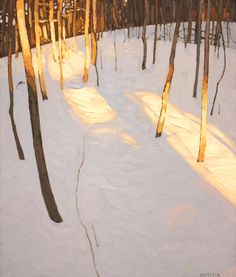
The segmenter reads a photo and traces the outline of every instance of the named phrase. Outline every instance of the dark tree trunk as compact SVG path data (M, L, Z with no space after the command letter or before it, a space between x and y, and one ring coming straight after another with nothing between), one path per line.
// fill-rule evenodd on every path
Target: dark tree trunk
M9 92L10 100L9 113L11 121L12 128L15 141L18 154L20 160L25 160L24 155L18 135L14 118L14 92L12 74L12 43L13 25L14 8L14 4L13 0L9 0L8 3L8 53L8 74Z
M154 15L155 21L155 26L154 37L153 52L153 64L155 64L156 58L156 52L157 38L158 22L158 0L155 0L155 6L154 10L155 16Z
M193 97L196 98L197 96L198 81L199 71L200 59L201 41L201 16L202 0L199 0L198 15L198 32L197 41L196 58L196 64L195 79L194 86Z
M49 215L52 220L58 223L62 222L62 219L58 211L57 207L51 187L48 174L44 155L40 125L39 112L36 84L34 71L28 36L26 29L25 17L24 10L24 0L17 0L16 3L17 17L19 29L20 39L22 50L23 59L24 63L26 76L28 89L28 98L31 124L34 150L37 164L41 187L42 192L45 204Z

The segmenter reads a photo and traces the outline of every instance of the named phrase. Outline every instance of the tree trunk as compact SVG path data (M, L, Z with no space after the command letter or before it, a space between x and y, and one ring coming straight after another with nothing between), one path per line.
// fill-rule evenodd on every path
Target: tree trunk
M145 70L146 68L147 52L147 48L146 33L147 19L148 5L147 0L144 0L144 10L143 27L142 39L143 45L143 54L142 69Z
M54 0L50 0L49 3L49 18L50 30L51 40L52 48L53 58L56 63L58 60L56 46L55 33L54 16Z
M202 86L202 109L201 120L200 141L198 157L198 162L204 162L206 143L206 134L207 114L207 106L208 88L208 84L209 64L209 43L210 23L210 22L211 0L208 0L207 13L207 18L205 30L205 34L204 53L204 72Z
M187 39L187 43L191 43L192 27L192 11L193 13L192 8L192 0L188 0L188 30Z
M28 36L26 28L24 9L24 0L17 0L16 5L17 17L19 29L20 39L22 50L23 59L24 63L26 76L28 89L28 97L30 116L31 126L32 128L33 142L35 154L38 170L41 186L42 193L48 213L51 219L58 223L63 221L57 209L57 206L52 192L48 174L44 154L42 140L40 125L39 112L36 84L34 71Z
M92 28L91 39L91 43L92 53L91 62L95 67L95 69L97 77L97 84L99 87L99 79L97 67L97 11L96 7L97 3L97 0L92 0L92 25L91 23Z
M6 31L5 33L6 25L6 20L7 4L8 1L7 0L3 0L2 7L2 15L1 32L1 38L2 36L0 47L0 54L3 58L4 57L6 52L5 51L6 39L5 35L6 37Z
M179 4L176 3L177 7L176 6L177 11L178 11L176 20L177 20L175 28L174 34L171 51L169 62L169 70L164 88L162 95L162 103L160 115L156 131L156 137L160 137L162 134L165 118L167 107L168 96L171 85L172 79L174 72L174 62L176 50L176 47L179 34L180 24L179 8Z
M77 0L73 0L73 21L72 25L73 23L72 27L73 25L73 30L74 44L75 50L76 48L76 23L77 7Z
M195 79L194 86L193 97L196 98L197 96L198 81L199 71L200 60L201 42L201 14L202 4L202 0L199 1L198 14L197 12L198 16L198 29L197 40L196 57L196 64Z
M90 8L90 0L86 0L86 7L85 24L85 46L86 50L85 57L84 67L83 82L87 82L88 80L88 75L89 63L90 57L89 40L89 26Z
M58 29L58 42L59 54L59 58L60 76L60 86L62 90L64 87L64 80L63 73L62 62L63 64L62 57L62 26L61 22L62 8L62 0L58 0L58 9L57 13Z
M9 113L11 121L12 128L15 141L18 154L20 160L25 160L24 155L18 135L14 118L14 92L12 74L12 41L13 25L14 8L14 4L13 0L9 0L8 5L8 74L9 92L10 100Z
M18 24L16 20L15 29L15 57L18 58L19 54L19 41L18 28Z
M35 0L34 12L34 16L35 24L34 23L35 29L36 47L36 51L38 63L38 74L39 78L40 86L42 97L43 100L48 99L46 92L46 89L44 81L43 65L41 49L40 42L40 35L39 16L39 12L38 14L39 6L39 0Z
M158 0L155 0L155 26L154 37L153 52L153 64L155 64L156 58L156 52L157 38L158 22Z

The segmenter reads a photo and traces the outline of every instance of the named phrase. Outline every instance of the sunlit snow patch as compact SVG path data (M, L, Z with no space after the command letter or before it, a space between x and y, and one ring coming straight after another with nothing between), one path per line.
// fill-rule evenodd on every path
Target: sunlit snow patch
M182 112L171 104L168 104L168 108L166 118L164 129L164 134L167 135L167 140L178 153L198 172L227 199L234 204L236 204L236 154L236 146L230 138L229 138L214 126L210 124L207 125L207 142L205 163L196 163L199 144L200 120L195 116L191 114ZM162 98L153 93L145 92L137 92L127 96L136 102L137 102L152 121L156 124L160 113L161 99Z
M108 121L112 119L116 116L116 112L111 108L103 97L99 94L95 88L91 87L87 87L80 89L64 89L64 96L66 100L72 108L76 115L84 122L82 123L91 124L102 123Z
M99 135L103 135L116 136L114 137L118 138L126 144L132 146L136 148L140 148L140 145L139 145L134 137L118 128L100 128L98 129L94 129L93 132L94 134Z

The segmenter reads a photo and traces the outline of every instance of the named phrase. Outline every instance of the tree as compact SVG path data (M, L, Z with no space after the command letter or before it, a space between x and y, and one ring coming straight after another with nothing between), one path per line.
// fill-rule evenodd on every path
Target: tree
M86 48L84 67L83 82L87 82L88 80L88 72L90 56L89 41L89 26L90 8L90 0L86 0L86 6L85 23L85 50Z
M201 119L200 142L197 162L204 162L206 143L206 134L207 114L207 106L208 88L208 84L209 64L209 42L210 22L211 2L211 0L208 0L207 9L207 18L205 30L205 34L204 53L204 71L202 85L202 101L201 99L202 104L200 105L202 105L201 110L202 108Z
M158 22L158 0L155 0L155 11L154 9L155 17L155 24L154 37L153 52L153 64L155 64L156 58L156 52L157 38Z
M159 119L156 130L156 137L160 137L162 134L165 118L167 107L168 96L174 72L174 62L176 50L176 47L179 34L180 22L180 13L179 15L180 8L180 4L176 2L177 8L176 6L177 15L176 20L177 20L174 32L174 34L169 61L169 69L165 84L162 95L162 104Z
M12 128L15 141L18 154L20 160L25 160L24 155L22 147L19 138L14 118L14 92L12 74L12 36L13 28L14 4L13 0L9 0L8 3L8 53L8 76L9 92L10 100L9 113L11 121Z
M40 40L40 35L39 16L39 0L35 0L34 13L35 25L34 23L35 29L36 47L36 51L38 63L38 74L39 78L40 86L42 97L43 100L48 99L46 92L46 88L45 86L44 79L43 66L41 49Z
M62 26L61 22L62 6L62 0L58 0L58 9L57 13L58 31L58 42L59 54L59 58L60 76L60 86L62 90L64 87L63 66L62 68L63 61L62 58Z
M198 81L199 71L200 59L201 41L201 15L202 1L204 0L200 0L199 2L198 11L198 23L197 25L198 27L196 40L197 40L196 57L196 66L195 77L194 88L193 97L196 98L197 94Z
M56 48L55 32L54 19L54 0L50 0L49 3L49 18L50 30L51 40L52 48L53 58L56 63L58 60Z
M17 17L20 39L25 70L27 82L28 92L28 99L30 115L31 126L33 138L33 143L37 166L41 185L41 189L46 207L49 215L52 220L58 223L62 222L62 219L58 211L57 207L51 187L47 170L43 147L41 131L40 124L39 109L38 105L37 92L34 69L33 67L29 41L26 26L24 8L24 0L16 0L16 5Z

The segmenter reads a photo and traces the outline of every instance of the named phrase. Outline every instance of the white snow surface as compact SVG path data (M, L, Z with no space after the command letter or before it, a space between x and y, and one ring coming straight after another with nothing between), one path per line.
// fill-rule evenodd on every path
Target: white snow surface
M227 66L225 75L219 87L219 93L213 117L208 116L208 138L205 162L200 164L196 162L198 150L201 108L201 86L203 67L203 50L202 52L197 100L192 98L195 70L196 45L190 45L185 49L182 41L177 45L174 75L170 93L166 120L162 138L155 139L155 130L160 110L161 95L168 69L168 63L171 41L158 41L156 65L152 65L153 28L148 30L148 50L147 70L141 70L142 56L142 40L137 38L139 29L132 30L131 38L127 38L127 32L122 30L106 34L100 39L97 62L101 86L96 87L96 75L94 67L90 66L89 82L85 84L81 82L84 64L84 37L77 37L77 49L71 50L74 45L74 39L67 40L67 51L63 66L65 79L65 88L61 92L59 84L59 64L53 62L50 44L42 47L46 87L49 100L42 102L37 78L42 135L48 171L53 191L63 221L60 225L50 221L42 197L33 148L28 105L27 88L21 55L13 60L14 95L15 103L15 119L26 160L21 162L18 158L8 113L9 101L6 58L0 59L0 127L1 164L0 187L0 277L96 277L89 243L76 211L76 197L82 219L87 228L93 247L96 264L100 277L196 277L206 273L219 273L221 277L236 276L236 145L236 80L235 76L236 50L227 48ZM219 60L212 46L210 56L209 109L215 92L215 87L223 68L223 54L221 49ZM80 171L78 190L76 195L77 175L84 153L84 163ZM114 38L117 50L117 72L115 66ZM34 66L37 73L37 58L33 49Z

